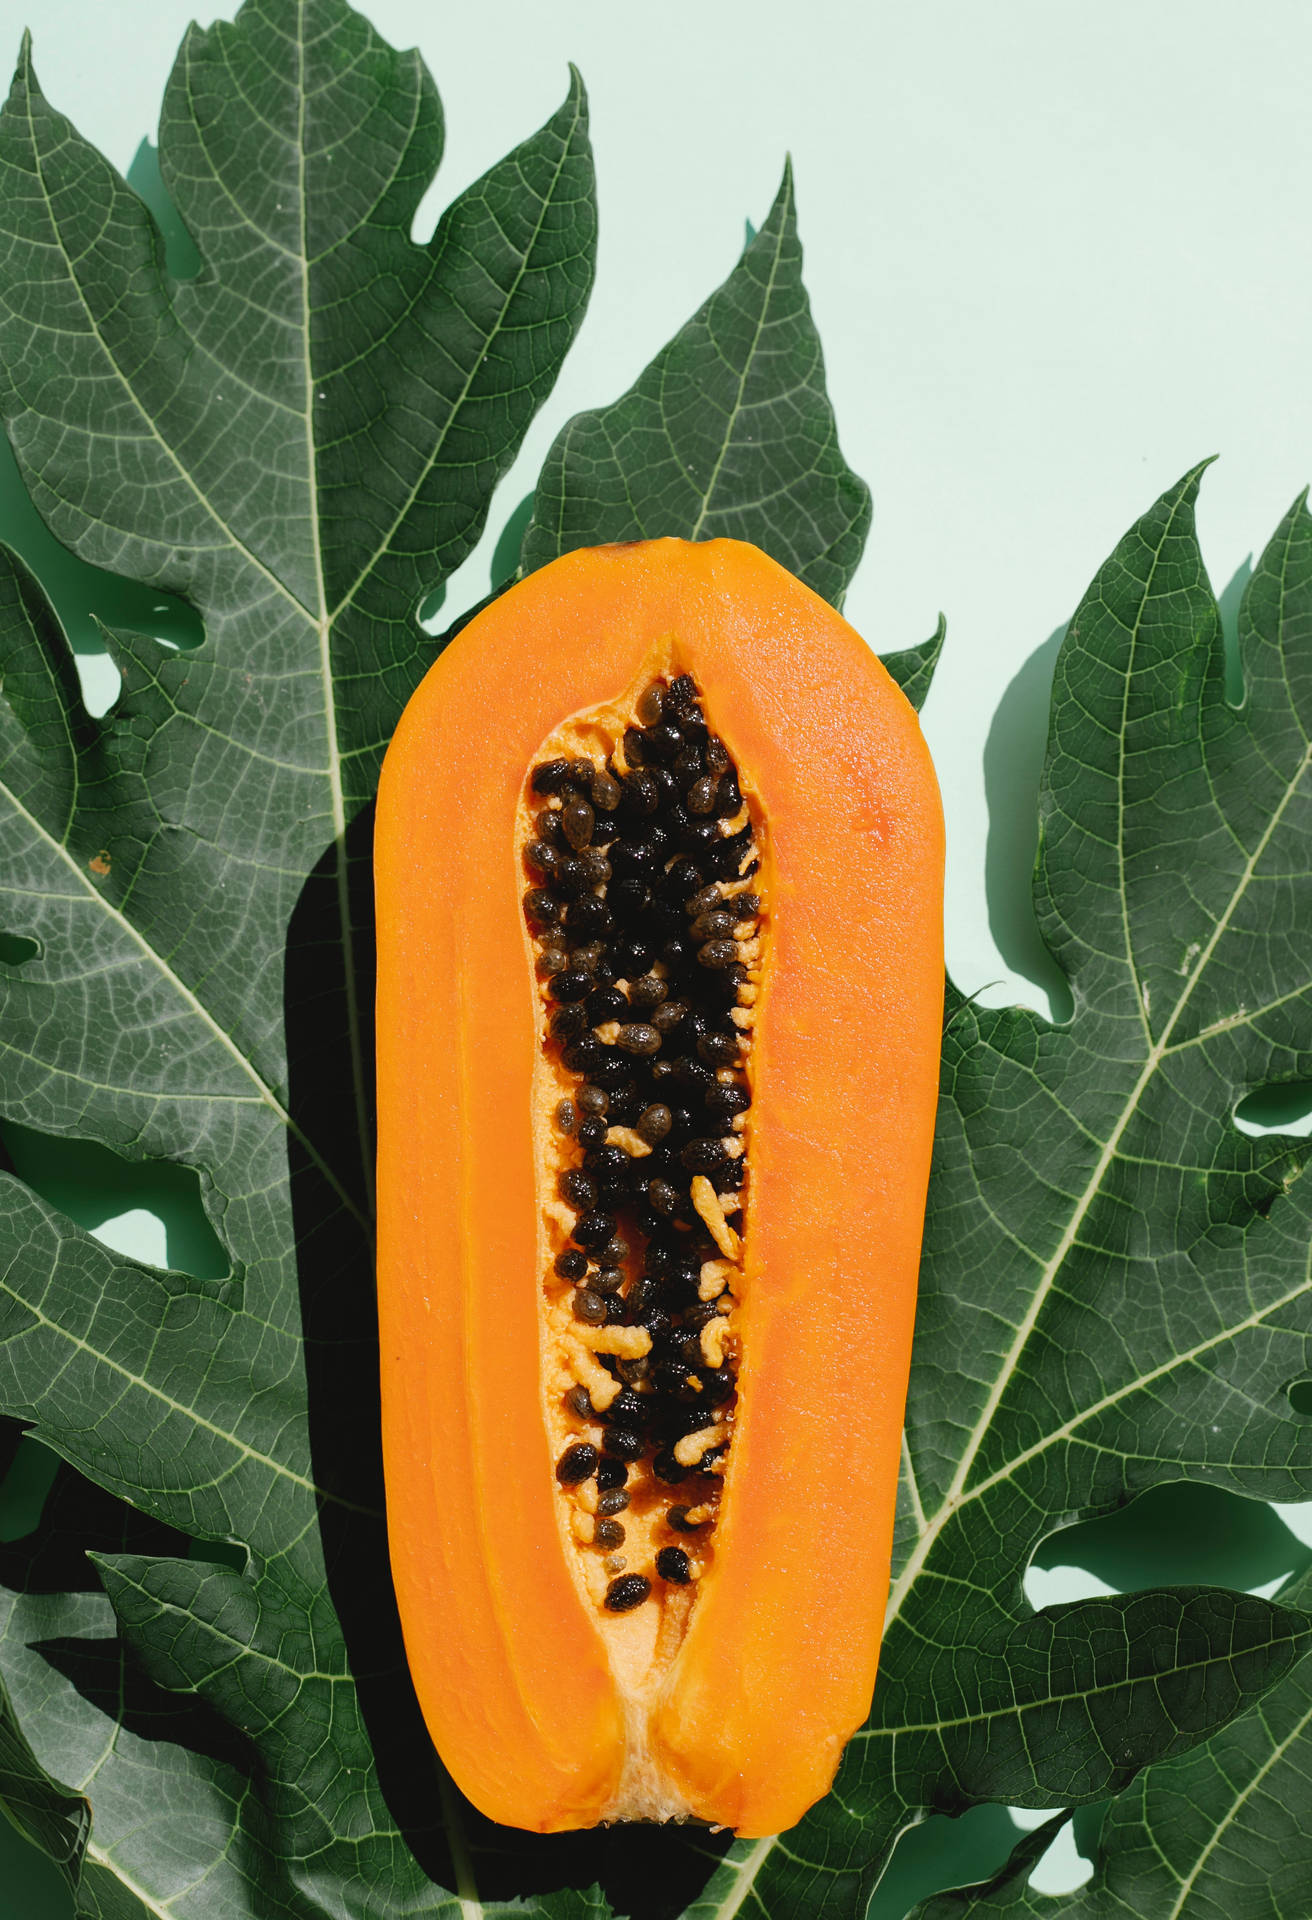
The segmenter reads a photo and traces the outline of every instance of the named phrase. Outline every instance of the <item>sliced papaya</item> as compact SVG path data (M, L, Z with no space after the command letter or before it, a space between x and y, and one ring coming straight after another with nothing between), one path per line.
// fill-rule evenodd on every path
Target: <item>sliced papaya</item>
M914 712L880 664L840 616L760 551L738 542L663 540L570 553L514 586L459 633L409 703L385 762L377 812L379 1293L387 1502L393 1572L414 1684L438 1751L460 1788L490 1818L542 1832L631 1819L699 1819L754 1837L789 1827L829 1787L844 1743L869 1711L887 1583L919 1248L932 1135L942 1000L942 821L936 783Z

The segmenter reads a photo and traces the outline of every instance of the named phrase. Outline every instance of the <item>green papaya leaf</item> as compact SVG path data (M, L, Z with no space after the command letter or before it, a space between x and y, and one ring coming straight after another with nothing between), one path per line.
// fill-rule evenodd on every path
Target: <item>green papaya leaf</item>
M825 387L822 353L802 279L791 164L769 214L728 278L619 400L602 409L577 415L561 431L544 465L520 556L524 572L583 545L674 535L688 539L735 538L760 546L828 600L840 605L860 557L871 518L870 491L843 460Z
M1259 1701L1207 1742L1181 1758L1151 1767L1114 1801L1105 1815L1093 1877L1080 1888L1060 1896L1038 1894L1028 1884L1030 1872L1053 1833L1047 1828L1042 1846L1018 1850L990 1888L965 1888L923 1904L914 1920L1002 1920L1163 1920L1267 1920L1274 1915L1296 1915L1305 1910L1312 1874L1309 1774L1312 1769L1312 1663L1302 1662ZM1282 1592L1284 1602L1307 1609L1312 1602L1312 1574L1304 1573Z
M114 1616L87 1557L89 1548L176 1555L188 1552L187 1537L134 1511L63 1466L48 1497L40 1532L0 1548L0 1652L11 1716L4 1730L27 1729L25 1776L6 1780L3 1791L11 1816L39 1795L66 1809L69 1845L42 1844L67 1874L79 1914L140 1917L160 1910L140 1888L180 1890L187 1883L190 1846L177 1848L189 1822L217 1833L229 1830L231 1802L244 1790L241 1743L203 1710L152 1688L116 1631ZM245 1897L237 1859L218 1853L210 1875L211 1899L241 1914Z
M941 613L935 632L929 639L916 646L883 657L882 662L915 709L919 711L928 695L946 637L946 622Z
M125 631L104 634L124 687L107 717L90 715L48 596L19 558L0 549L0 842L4 879L0 1102L11 1122L192 1170L229 1269L214 1279L124 1259L9 1176L0 1280L0 1403L69 1463L60 1486L103 1505L71 1525L66 1490L40 1536L45 1572L0 1555L9 1805L65 1864L83 1914L172 1913L184 1919L524 1912L565 1920L629 1909L656 1878L682 1906L707 1880L673 1836L585 1836L574 1851L493 1829L460 1803L433 1756L408 1682L388 1579L380 1503L370 1237L368 809L382 749L401 706L435 652L415 610L474 545L491 495L577 331L590 287L596 218L583 96L577 79L549 125L458 198L425 248L407 234L441 148L437 96L417 57L393 52L342 0L248 0L234 23L188 33L164 104L159 165L201 265L176 281L147 209L38 91L27 46L0 127L0 402L23 476L45 520L83 561L180 597L200 615L203 639L183 653ZM758 494L764 468L737 461L732 486Z
M99 1587L52 1631L82 1634L94 1606L101 1640L198 1699L227 1745L106 1732L109 1694L43 1660L34 1756L57 1789L89 1798L94 1820L83 1885L102 1867L151 1908L191 1915L363 1913L385 1886L388 1913L454 1913L469 1868L453 1799L418 1731L389 1604L368 1392L353 1460L336 1457L334 1397L369 1349L371 1275L366 803L395 717L435 652L415 609L475 544L490 500L580 324L592 280L596 212L585 103L577 76L553 119L453 202L425 247L408 230L441 153L441 108L420 60L391 50L343 0L250 0L234 23L189 31L169 85L159 138L162 174L202 262L193 279L172 281L147 209L39 92L26 45L0 126L0 402L26 484L51 528L85 560L185 596L204 621L203 644L182 654L135 635L106 636L125 686L109 718L92 720L46 597L19 561L0 556L0 838L5 930L31 943L34 956L0 970L4 1114L35 1128L193 1167L231 1270L216 1282L128 1263L7 1179L0 1331L4 1404L86 1475L183 1534L242 1545L242 1569L180 1557L106 1557L119 1623ZM386 1798L367 1735L362 1697L397 1726ZM340 1568L371 1566L379 1594L355 1595ZM576 1910L564 1895L544 1897L541 1912ZM29 1618L11 1652L27 1665Z
M61 1788L42 1768L25 1736L6 1690L0 1692L0 1796L7 1816L22 1834L60 1867L74 1868L84 1854L90 1826L89 1810L85 1801Z
M1253 575L1240 614L1244 706L1227 704L1221 625L1196 540L1197 469L1159 500L1116 548L1072 619L1056 668L1035 900L1042 935L1070 981L1075 1014L1065 1027L1023 1009L986 1010L950 991L891 1594L872 1719L846 1750L833 1794L777 1843L735 1848L715 1884L724 1913L747 1876L754 1902L776 1920L859 1915L899 1832L931 1811L957 1812L982 1799L1041 1807L1099 1798L1140 1768L1196 1741L1278 1682L1304 1643L1304 1617L1235 1599L1233 1616L1169 1590L1074 1608L1072 1638L1043 1629L1024 1603L1020 1577L1042 1537L1067 1519L1110 1511L1149 1486L1188 1477L1249 1496L1296 1501L1312 1487L1312 1427L1292 1408L1286 1389L1304 1377L1312 1319L1307 1253L1312 1226L1306 1139L1240 1132L1233 1112L1257 1087L1312 1078L1312 747L1312 517L1296 502ZM1254 1632L1247 1683L1232 1660L1232 1632ZM1088 1685L1092 1654L1115 1679L1104 1701ZM987 1698L1000 1648L1009 1673L994 1715Z
M899 1782L920 1782L921 1801L946 1811L985 1800L1037 1806L1055 1801L1073 1805L1100 1799L1128 1780L1146 1763L1185 1750L1228 1721L1250 1700L1270 1688L1312 1645L1312 1618L1261 1599L1214 1588L1159 1589L1044 1608L981 1645L957 1688L940 1687L932 1724L898 1726L894 1744Z

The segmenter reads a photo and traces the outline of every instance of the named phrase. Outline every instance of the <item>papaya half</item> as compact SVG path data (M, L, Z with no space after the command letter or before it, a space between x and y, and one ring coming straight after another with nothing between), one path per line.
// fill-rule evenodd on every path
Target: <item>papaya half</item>
M887 1584L921 1229L932 1139L942 1001L942 820L935 779L914 711L842 617L753 546L665 540L571 552L516 585L464 627L409 702L385 761L376 816L379 1299L387 1508L393 1573L413 1681L437 1749L460 1789L490 1818L542 1832L634 1819L698 1819L758 1837L790 1826L830 1785L844 1742L869 1712Z

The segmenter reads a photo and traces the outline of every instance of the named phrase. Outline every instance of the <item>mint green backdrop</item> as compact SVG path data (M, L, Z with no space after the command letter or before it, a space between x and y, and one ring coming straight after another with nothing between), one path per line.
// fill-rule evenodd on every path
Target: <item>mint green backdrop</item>
M496 504L486 540L449 587L443 621L485 593L498 541L567 415L615 396L732 265L744 228L768 209L786 150L794 155L806 266L846 454L875 490L875 529L846 612L881 652L919 641L944 609L949 641L925 718L946 795L950 838L947 949L956 980L992 1004L1016 997L1060 1012L1061 991L1033 930L1026 897L1047 687L1060 628L1094 570L1131 519L1200 455L1223 455L1205 482L1200 527L1214 581L1231 610L1248 561L1312 473L1312 388L1305 355L1312 296L1305 202L1312 155L1312 12L1302 0L996 0L722 1L639 9L591 0L443 8L429 0L371 0L370 15L392 41L422 47L448 108L448 154L425 219L556 107L573 58L591 92L603 219L597 288L579 345ZM1161 1581L1215 1580L1269 1592L1312 1555L1312 1507L1281 1514L1197 1490L1170 1491L1048 1543L1027 1583L1036 1602ZM173 50L193 11L205 21L236 10L170 0L0 0L0 44L7 57L30 24L43 88L150 198L155 178L148 141ZM5 1138L20 1171L66 1211L128 1251L204 1273L224 1270L186 1183L9 1130ZM870 1913L893 1920L929 1889L979 1877L1007 1853L1017 1830L1004 1810L982 1808L958 1823L931 1822L905 1842ZM91 611L114 624L114 592L58 553L0 459L0 534L36 564L73 628L93 698L110 699L114 680L93 649ZM70 1912L58 1878L0 1822L0 1920L42 1920ZM18 1538L38 1522L49 1457L27 1442L0 1487L0 1538ZM1085 1817L1041 1865L1038 1883L1055 1891L1082 1878L1097 1822ZM183 637L186 615L158 607L160 635Z

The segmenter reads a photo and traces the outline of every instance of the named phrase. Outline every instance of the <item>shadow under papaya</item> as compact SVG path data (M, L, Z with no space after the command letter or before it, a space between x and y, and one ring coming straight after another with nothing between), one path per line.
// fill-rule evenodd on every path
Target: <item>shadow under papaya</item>
M316 1483L336 1497L320 1506L319 1519L329 1590L340 1621L384 1796L403 1837L428 1875L447 1888L457 1884L441 1810L441 1772L409 1676L388 1562L380 1435L377 1321L371 1251L316 1167L296 1152L293 1135L292 1188L313 1465ZM526 1834L487 1821L456 1795L481 1897L495 1901L599 1883L616 1913L638 1920L673 1920L696 1898L732 1838L698 1829L631 1827L549 1836ZM366 1195L352 1074L335 856L331 849L308 878L291 919L286 959L285 1004L290 1110L364 1210ZM356 1002L372 1126L374 949L371 863L373 807L347 829L348 902L357 964Z
M319 1523L329 1590L342 1628L385 1798L408 1843L429 1874L450 1884L451 1863L435 1813L440 1804L435 1761L407 1672L388 1566L379 1426L378 1351L372 1251L366 1235L298 1146L296 1130L290 1134L290 1173L314 1482L333 1498L320 1502ZM340 930L336 851L331 846L308 877L290 921L284 976L290 1114L368 1217L368 1197L353 1082L350 1025ZM349 826L346 841L349 908L354 929L360 1037L368 1083L372 1088L373 945L370 870L373 818L371 807Z

